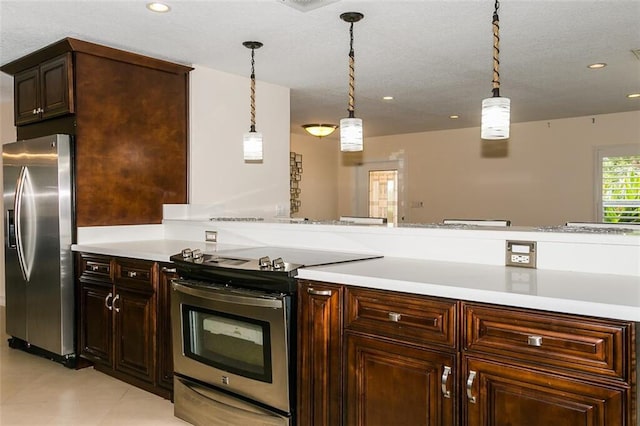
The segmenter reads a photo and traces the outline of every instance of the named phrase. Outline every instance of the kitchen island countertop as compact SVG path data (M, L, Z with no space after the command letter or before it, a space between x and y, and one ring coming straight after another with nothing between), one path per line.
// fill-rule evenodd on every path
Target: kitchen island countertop
M551 311L640 322L640 277L636 276L545 270L416 259L385 257L386 258L299 269L298 278L411 293ZM72 245L73 251L168 262L171 255L178 253L185 248L200 249L208 253L247 246L164 239L154 240L83 244Z

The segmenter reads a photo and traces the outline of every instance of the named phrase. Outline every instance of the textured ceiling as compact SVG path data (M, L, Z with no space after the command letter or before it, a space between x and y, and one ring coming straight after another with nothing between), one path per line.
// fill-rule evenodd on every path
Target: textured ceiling
M343 11L359 11L366 17L355 25L356 85L356 115L364 120L365 136L372 136L479 126L481 100L491 94L492 17L493 0L336 1L305 12L286 5L284 0L244 0L218 1L167 0L172 12L154 15L145 8L146 1L103 1L85 0L63 1L0 0L0 61L1 65L68 36L182 63L200 65L240 75L249 75L249 52L241 43L247 40L260 40L265 46L256 52L256 79L291 88L291 131L302 133L301 124L315 122L336 123L347 114L347 55L349 42L348 25L338 18ZM640 48L640 0L565 0L502 0L500 9L502 95L512 99L512 122L540 120L635 110L640 110L640 99L626 99L625 94L640 91L640 61L631 51ZM600 70L588 70L587 64L605 61L609 66ZM393 101L382 101L384 95L395 96ZM287 0L286 3L303 3L309 0ZM447 118L451 114L461 115L457 121Z

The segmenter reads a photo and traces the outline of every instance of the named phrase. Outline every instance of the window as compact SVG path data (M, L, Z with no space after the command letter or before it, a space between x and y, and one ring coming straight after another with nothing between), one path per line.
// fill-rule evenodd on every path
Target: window
M628 147L606 148L598 151L599 191L599 203L598 214L600 222L615 223L640 223L640 147Z

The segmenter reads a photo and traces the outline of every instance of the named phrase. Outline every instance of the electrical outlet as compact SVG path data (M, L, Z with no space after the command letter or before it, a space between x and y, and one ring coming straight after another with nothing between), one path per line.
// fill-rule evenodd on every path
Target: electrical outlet
M205 231L205 241L208 242L217 242L217 231Z
M536 242L524 241L506 241L506 255L505 264L508 266L514 266L532 268L536 268Z

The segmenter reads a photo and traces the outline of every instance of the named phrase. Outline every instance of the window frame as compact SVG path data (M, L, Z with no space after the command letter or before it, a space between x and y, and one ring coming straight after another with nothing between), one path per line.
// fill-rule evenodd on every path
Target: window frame
M638 156L640 155L640 143L636 144L615 145L607 146L602 146L596 147L596 151L594 157L595 166L594 179L594 198L595 202L594 205L596 222L604 223L604 211L602 193L603 178L602 161L606 157L615 157Z

